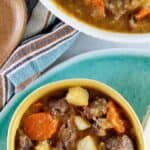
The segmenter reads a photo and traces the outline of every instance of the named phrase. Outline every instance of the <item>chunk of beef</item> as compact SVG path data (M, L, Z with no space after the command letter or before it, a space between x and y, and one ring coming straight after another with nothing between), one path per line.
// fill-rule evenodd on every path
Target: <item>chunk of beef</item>
M105 0L105 5L107 9L108 11L109 9L109 13L110 11L116 20L117 20L123 15L127 12L128 8L128 5L130 0L114 0L116 1L112 0Z
M123 135L123 136L112 137L106 140L106 146L107 150L134 150L133 142L132 141L127 135Z
M58 140L55 147L55 150L66 150L65 146L63 142L64 141Z
M68 111L68 114L70 110L70 112L74 111L72 110L70 105L69 107L69 104L64 100L66 99L59 99L61 100L51 101L49 103L49 107L51 111L52 114L57 116L60 117L58 116L63 116L67 114Z
M75 149L76 145L76 141L78 136L78 132L76 127L74 123L74 117L72 116L67 120L65 121L67 122L62 123L56 136L54 137L52 145L57 149L55 150L66 150Z
M106 136L107 135L107 131L108 131L113 128L112 124L109 122L110 121L104 118L98 118L100 119L95 119L94 118L95 122L93 125L93 132L97 135L101 137Z
M145 1L146 0L105 0L105 6L108 11L111 12L112 15L114 16L115 20L119 20L120 18L121 17L130 11L132 11L142 5Z
M65 147L72 149L75 147L75 143L78 136L78 132L75 126L73 116L71 116L69 120L68 120L66 124L63 124L60 128L58 135L58 136L63 143L64 143Z
M84 108L83 115L87 117L89 119L93 119L97 117L100 117L106 114L107 108L107 103L106 99L101 99L99 98L95 100L96 101L91 102L91 104L87 107Z
M17 136L16 143L17 150L31 150L33 148L33 144L30 138L24 134L24 133L20 128L17 132L17 134L16 138Z

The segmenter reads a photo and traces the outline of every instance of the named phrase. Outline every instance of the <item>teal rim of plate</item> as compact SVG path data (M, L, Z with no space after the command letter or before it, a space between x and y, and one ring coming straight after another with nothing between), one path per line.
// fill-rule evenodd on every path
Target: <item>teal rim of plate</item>
M150 58L150 49L142 48L107 48L109 49L96 50L84 53L73 57L55 66L39 78L31 83L29 86L22 91L16 94L8 103L0 113L0 119L8 110L11 106L13 102L13 100L22 95L26 90L31 88L32 86L38 82L42 81L47 75L52 73L53 74L59 70L61 69L59 68L64 68L69 65L75 62L79 62L84 59L85 60L90 59L88 58L98 57L115 56L127 56L142 57L146 57Z

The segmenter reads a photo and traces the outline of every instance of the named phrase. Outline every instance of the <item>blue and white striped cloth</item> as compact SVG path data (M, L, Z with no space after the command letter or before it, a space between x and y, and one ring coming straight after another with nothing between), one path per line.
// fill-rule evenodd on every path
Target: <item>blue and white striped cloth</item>
M12 54L5 63L0 70L0 108L3 108L7 103L16 93L23 89L34 80L36 79L51 66L54 61L64 53L72 44L78 35L76 30L69 26L61 22L54 16L37 0L26 0L28 8L28 14L29 18L28 23L24 37L24 39L18 48L14 50Z

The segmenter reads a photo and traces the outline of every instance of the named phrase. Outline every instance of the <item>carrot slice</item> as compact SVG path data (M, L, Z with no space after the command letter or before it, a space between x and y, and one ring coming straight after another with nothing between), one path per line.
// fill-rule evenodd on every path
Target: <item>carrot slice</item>
M123 119L121 117L120 112L116 105L113 101L109 101L107 107L108 108L107 113L107 118L111 123L116 131L116 132L120 134L125 132L126 128L125 130L125 123Z
M150 8L146 7L142 7L135 16L135 19L139 21L145 18L150 15Z
M52 137L52 136L57 130L58 124L58 120L57 120L53 118L52 117L49 113L43 112L41 113L37 113L30 115L25 118L24 117L23 124L23 128L26 135L27 133L27 136L33 140L45 140Z
M104 0L91 0L91 5L93 8L93 14L96 18L100 18L100 19L105 17L105 7Z
M94 6L99 7L103 7L104 9L104 1L102 0L91 0L91 4Z
M91 15L95 18L100 19L105 17L105 7L104 0L84 0L85 5L89 6L89 7L91 10Z

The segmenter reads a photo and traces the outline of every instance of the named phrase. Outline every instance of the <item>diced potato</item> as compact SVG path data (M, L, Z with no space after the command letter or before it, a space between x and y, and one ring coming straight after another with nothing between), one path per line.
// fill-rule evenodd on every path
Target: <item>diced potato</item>
M42 141L37 144L35 148L35 150L53 150L50 146L46 140L44 141Z
M106 134L106 130L102 129L100 129L97 133L98 136L102 137L106 136L107 132Z
M106 148L105 143L101 142L99 146L99 150L106 150Z
M91 124L86 120L83 118L79 116L75 116L75 119L74 120L76 125L79 131L80 130L85 130L89 128L90 128Z
M92 137L90 136L86 136L86 137L80 140L77 145L77 150L98 150L97 147L96 143Z
M88 91L85 89L81 87L72 87L74 88L69 88L69 90L66 96L66 99L68 103L73 105L80 106L87 106L88 105L89 95Z

